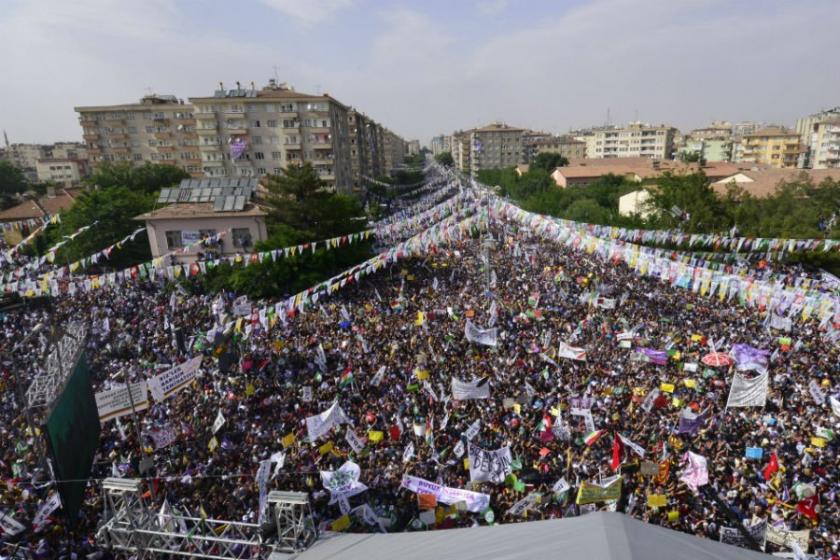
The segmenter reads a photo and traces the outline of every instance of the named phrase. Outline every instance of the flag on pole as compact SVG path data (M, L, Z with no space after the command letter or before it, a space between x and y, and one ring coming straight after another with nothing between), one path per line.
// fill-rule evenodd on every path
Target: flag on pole
M606 430L596 430L591 432L584 437L584 443L590 447L596 443L606 432Z

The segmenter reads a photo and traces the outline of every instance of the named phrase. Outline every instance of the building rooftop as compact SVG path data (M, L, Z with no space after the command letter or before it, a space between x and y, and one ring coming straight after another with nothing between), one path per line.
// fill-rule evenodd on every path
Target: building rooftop
M521 132L525 129L510 126L504 123L491 123L491 124L471 130L474 132L496 132L500 131L517 132Z
M70 208L73 204L80 191L79 189L64 189L52 196L43 196L36 200L28 200L0 212L0 222L6 222L51 216L57 214L61 211Z
M755 131L755 132L744 134L743 137L756 137L779 136L799 137L800 135L795 131L777 127L767 127Z
M824 180L829 179L840 182L840 169L786 169L765 168L761 169L744 169L723 178L713 183L712 188L719 194L725 194L728 185L734 182L752 196L760 198L768 197L774 194L778 186L782 183L798 180L809 180L815 185L821 184Z
M211 202L200 202L198 203L182 203L174 204L136 216L134 219L139 221L160 220L168 220L211 218L252 217L256 217L267 216L266 212L259 208L256 204L248 203L242 210L236 211L221 212L215 211Z

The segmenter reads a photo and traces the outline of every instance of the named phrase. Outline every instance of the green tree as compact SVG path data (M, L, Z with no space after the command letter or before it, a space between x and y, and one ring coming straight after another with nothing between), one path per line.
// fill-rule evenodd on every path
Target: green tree
M560 154L554 153L539 153L536 157L533 163L531 164L530 169L541 169L551 174L556 168L565 166L569 163L568 159Z
M182 180L191 176L181 168L170 165L154 164L147 162L140 166L134 166L129 162L122 162L114 163L106 162L96 168L86 183L100 188L127 187L133 190L140 190L147 193L157 193L163 188L174 187Z
M435 156L435 160L441 165L445 167L452 167L454 164L454 160L450 152L446 151L442 152Z
M665 173L657 180L656 185L648 188L651 196L650 200L653 207L657 210L654 222L656 226L669 229L680 228L690 233L718 231L729 228L729 220L725 211L725 206L711 187L703 172L687 175L675 175L671 173ZM670 211L680 209L682 215L675 215Z
M120 186L104 189L83 191L77 198L72 207L62 213L62 220L59 228L49 228L46 235L37 237L36 249L41 253L65 236L84 226L98 222L95 227L77 237L60 250L56 259L56 264L66 264L99 251L121 239L142 226L143 222L133 220L137 216L152 209L157 195ZM106 266L120 268L151 258L148 242L145 234L141 232L135 240L121 249L113 252Z
M15 196L24 192L30 187L23 173L15 166L10 162L6 160L0 160L0 208L4 209L15 204Z

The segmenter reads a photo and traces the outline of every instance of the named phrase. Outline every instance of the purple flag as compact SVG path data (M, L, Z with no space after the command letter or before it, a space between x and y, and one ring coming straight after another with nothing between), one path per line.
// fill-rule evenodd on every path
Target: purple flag
M668 356L666 351L656 350L651 349L647 348L637 348L637 352L644 354L649 362L659 365L666 365L668 360Z
M756 348L746 344L734 344L731 349L730 353L736 363L736 369L740 371L746 371L753 370L764 374L767 370L768 360L770 353L769 351Z
M687 485L694 493L697 493L699 487L708 484L708 477L707 462L706 458L701 455L688 451L683 457L683 462L686 466L679 479Z
M241 137L231 137L229 145L229 151L231 159L237 160L243 155L247 148L247 143L245 139Z
M698 414L693 413L689 408L685 408L682 412L679 421L677 433L684 434L695 435L703 425L706 415L705 411Z

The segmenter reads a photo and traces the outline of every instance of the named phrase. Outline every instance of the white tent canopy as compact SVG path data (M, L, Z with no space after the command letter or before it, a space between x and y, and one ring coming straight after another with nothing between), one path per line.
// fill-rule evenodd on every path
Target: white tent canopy
M594 513L580 517L473 528L389 534L323 534L310 549L296 556L296 560L420 560L446 559L469 560L523 560L560 558L574 560L751 560L768 559L767 555L645 523L619 513Z

